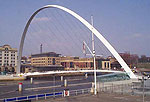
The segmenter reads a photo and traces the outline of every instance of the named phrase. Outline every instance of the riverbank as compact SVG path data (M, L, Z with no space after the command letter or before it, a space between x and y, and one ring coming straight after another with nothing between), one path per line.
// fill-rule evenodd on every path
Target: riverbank
M26 79L26 77L25 76L21 76L11 75L0 75L0 81L21 81Z

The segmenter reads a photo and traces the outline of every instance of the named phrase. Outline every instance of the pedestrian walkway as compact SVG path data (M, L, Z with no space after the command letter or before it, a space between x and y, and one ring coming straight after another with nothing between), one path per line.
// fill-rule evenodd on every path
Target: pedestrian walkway
M73 96L62 98L52 98L45 100L38 100L38 102L143 102L143 98L142 96L126 95L117 94L113 93L114 94L108 93L99 93L99 94L95 96L95 95L88 94L84 95ZM144 102L150 102L150 97L146 96L148 97L145 97ZM35 100L32 102L36 102Z

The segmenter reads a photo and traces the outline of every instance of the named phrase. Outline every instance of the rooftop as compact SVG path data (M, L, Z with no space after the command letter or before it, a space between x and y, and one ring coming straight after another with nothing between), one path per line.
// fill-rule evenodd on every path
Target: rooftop
M32 58L39 57L58 57L62 54L58 54L54 52L45 52L47 53L34 54L31 55Z

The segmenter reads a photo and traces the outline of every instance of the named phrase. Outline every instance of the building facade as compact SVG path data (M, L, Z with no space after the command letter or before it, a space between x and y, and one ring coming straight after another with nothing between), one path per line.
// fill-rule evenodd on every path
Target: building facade
M0 71L3 72L15 72L15 71L17 64L17 49L15 48L11 48L11 46L9 45L2 45L4 46L0 46Z
M56 54L55 52L49 52L47 53L35 54L31 55L31 66L49 66L54 65L61 66L60 58L60 54Z
M26 61L23 61L24 58L23 57L22 62L27 62L23 64L22 65L21 70L22 68L21 72L25 73L30 72L38 72L53 71L60 70L64 70L64 68L61 64L60 60L61 58L60 59L60 54L56 54L55 52L45 52L47 53L33 54L32 55L28 57Z
M111 69L111 64L109 60L104 60L106 61L102 61L102 69L107 69L107 70Z
M61 57L61 65L64 66L65 69L67 70L71 70L86 69L93 69L93 58L81 58L77 57L65 56L66 57Z

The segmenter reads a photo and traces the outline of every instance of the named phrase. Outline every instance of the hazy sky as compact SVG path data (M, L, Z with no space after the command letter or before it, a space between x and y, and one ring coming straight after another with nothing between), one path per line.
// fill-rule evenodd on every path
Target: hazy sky
M4 45L5 44L10 44L12 47L19 48L19 45L22 33L26 23L29 18L34 11L43 6L50 4L57 4L68 8L76 12L84 18L89 21L90 20L90 16L93 15L94 17L94 23L95 27L115 48L118 52L121 52L128 51L134 54L142 55L144 54L148 56L150 56L150 47L149 43L150 39L150 0L0 0L0 46Z

